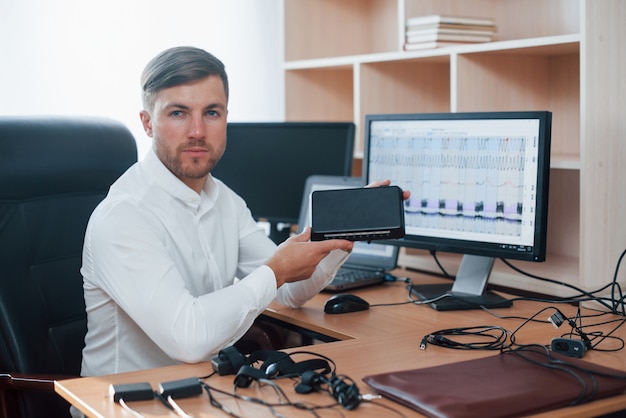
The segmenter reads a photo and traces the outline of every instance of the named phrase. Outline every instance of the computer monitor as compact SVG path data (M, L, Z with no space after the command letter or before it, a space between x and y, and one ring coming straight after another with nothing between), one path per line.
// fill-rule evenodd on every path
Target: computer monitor
M422 299L431 300L430 306L439 310L452 310L511 306L511 302L485 289L496 257L540 262L546 259L546 247L551 131L551 113L547 111L521 111L516 112L437 113L433 114L379 114L366 116L364 130L365 134L363 176L367 182L389 178L392 183L410 191L412 197L404 203L406 237L390 242L396 245L433 251L461 253L463 257L453 285L420 285L414 287L413 293Z
M278 244L289 236L290 226L298 222L301 201L306 180L310 175L319 174L346 176L351 176L355 133L355 125L351 122L234 122L227 125L227 144L225 153L211 174L221 180L243 198L247 203L256 220L270 222L270 237Z

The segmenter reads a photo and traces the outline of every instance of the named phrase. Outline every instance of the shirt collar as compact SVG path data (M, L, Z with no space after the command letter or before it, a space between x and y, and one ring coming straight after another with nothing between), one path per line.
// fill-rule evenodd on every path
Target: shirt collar
M210 206L217 199L218 191L214 181L210 174L204 185L201 195L199 195L180 180L161 162L152 148L151 148L142 161L142 165L155 182L169 194L176 199L197 210L203 201Z

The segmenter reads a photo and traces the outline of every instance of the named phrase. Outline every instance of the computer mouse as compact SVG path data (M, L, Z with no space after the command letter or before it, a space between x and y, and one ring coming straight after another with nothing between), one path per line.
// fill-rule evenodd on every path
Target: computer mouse
M370 306L368 302L361 298L355 295L346 293L342 293L331 296L326 302L324 306L324 313L337 314L355 312L367 310Z

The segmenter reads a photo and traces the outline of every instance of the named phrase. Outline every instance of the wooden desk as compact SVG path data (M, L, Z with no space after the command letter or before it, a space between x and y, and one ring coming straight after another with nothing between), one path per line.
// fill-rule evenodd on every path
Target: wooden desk
M447 312L438 312L428 307L409 304L394 306L373 306L367 311L338 315L325 315L322 310L323 304L330 295L322 293L298 310L272 305L265 315L275 321L331 337L339 341L291 349L287 351L312 351L329 357L336 363L337 373L347 375L358 384L361 395L373 392L361 380L365 375L444 364L496 354L488 351L460 351L430 345L423 351L419 347L424 335L444 328L486 325L498 325L512 331L522 324L522 319L500 319L482 310ZM129 383L149 381L155 389L160 382L209 375L213 370L208 362L194 365L182 365L113 375L57 381L54 388L60 395L90 417L125 417L129 414L108 398L108 388L111 383ZM390 416L423 416L388 399L380 399L373 402L363 402L356 410L348 411L337 405L334 410L317 410L319 416L373 417ZM542 414L536 417L589 417L626 409L626 394ZM407 293L404 283L397 282L355 291L372 305L407 301ZM521 344L532 343L549 344L551 339L565 333L566 324L557 330L545 323L527 323L517 335L517 342ZM195 417L228 416L211 405L206 395L176 401L186 412ZM267 407L242 400L237 401L225 395L215 395L237 415L249 417L274 416ZM327 393L297 395L294 390L296 380L282 379L276 381L292 401L299 401L317 405L331 405L335 400ZM589 351L585 356L585 360L626 371L626 357L622 351L614 352ZM543 303L516 301L513 308L497 310L500 315L529 318L547 305ZM158 401L131 402L132 408L149 417L177 417ZM237 390L238 394L277 402L277 397L270 387L253 384L250 388ZM233 376L214 376L205 380L210 386L233 393ZM310 412L280 406L276 412L289 417L312 416ZM434 282L434 278L413 273L407 273L413 281ZM574 317L576 309L568 305L559 305L559 309L569 317ZM626 340L626 325L613 334ZM537 318L544 320L554 312L548 311ZM607 331L615 325L599 327ZM606 342L604 348L611 348L611 342ZM396 272L401 275L407 272Z

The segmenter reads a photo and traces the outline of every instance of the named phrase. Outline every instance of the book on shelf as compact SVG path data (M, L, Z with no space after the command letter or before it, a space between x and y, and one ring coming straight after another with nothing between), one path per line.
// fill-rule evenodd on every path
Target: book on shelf
M407 30L406 33L407 38L413 36L420 36L436 34L455 35L468 35L487 36L491 37L494 33L494 30L476 29L454 28L429 28L425 29L421 29Z
M411 32L441 30L455 30L472 31L487 32L494 33L497 28L495 24L486 26L482 25L470 25L448 24L426 24L428 25L410 26L406 25L406 31Z
M404 43L404 51L413 51L427 49L431 49L443 47L465 45L474 43L472 42L459 42L437 41L433 41L429 42L409 43Z
M492 18L482 17L456 16L454 15L430 15L428 16L420 16L408 18L406 21L406 27L421 27L429 25L466 25L490 27L495 26L495 22Z
M428 16L416 17L407 19L407 25L405 29L405 50L412 50L433 48L450 45L444 43L482 43L492 41L496 29L495 22L490 18L473 17L442 15L432 15Z
M437 41L460 42L472 42L477 43L484 42L488 42L492 40L492 36L490 35L457 34L441 34L436 33L432 34L420 35L406 36L406 43L416 43Z

